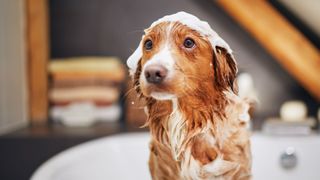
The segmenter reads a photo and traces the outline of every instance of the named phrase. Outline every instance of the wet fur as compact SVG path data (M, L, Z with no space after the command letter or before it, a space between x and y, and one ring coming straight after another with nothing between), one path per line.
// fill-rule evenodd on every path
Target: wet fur
M151 150L149 164L151 175L153 180L198 179L250 179L251 167L251 158L249 136L245 122L241 119L241 115L247 112L248 104L238 97L235 81L237 69L236 64L231 54L221 47L211 47L206 38L201 36L196 32L179 23L161 23L155 27L147 30L144 39L152 38L155 46L151 52L143 52L143 56L139 62L138 67L133 77L134 86L140 98L145 101L148 116L146 124L150 129L152 137L150 145ZM170 41L171 51L175 60L175 76L161 88L149 87L140 80L143 65L163 47L163 43ZM151 97L150 92L157 90L177 94L177 99L160 101ZM190 52L180 46L186 37L190 37L196 41L197 48Z

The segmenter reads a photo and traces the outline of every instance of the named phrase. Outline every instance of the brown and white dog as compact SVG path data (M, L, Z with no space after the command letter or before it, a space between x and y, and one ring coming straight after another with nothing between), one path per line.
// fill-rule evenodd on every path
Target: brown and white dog
M134 86L140 97L145 100L146 110L148 116L146 125L150 128L152 137L150 145L151 150L149 164L152 178L156 180L201 179L226 179L231 180L250 179L251 173L251 157L249 135L247 124L249 117L248 110L249 104L237 96L237 88L235 82L237 67L232 52L227 43L214 32L207 23L190 14L183 12L175 14L166 16L153 23L146 31L137 49L129 58L127 62L134 82Z

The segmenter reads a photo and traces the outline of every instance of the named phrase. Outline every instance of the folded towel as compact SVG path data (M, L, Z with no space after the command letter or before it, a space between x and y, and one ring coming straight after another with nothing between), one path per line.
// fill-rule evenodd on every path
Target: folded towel
M120 70L124 70L123 66L118 58L112 57L76 57L74 58L55 59L51 61L50 60L49 68L49 72L53 73L58 72L71 72L69 71L78 72L116 72Z
M119 92L118 88L110 87L97 87L91 86L93 87L85 87L65 88L55 88L50 90L49 95L49 99L54 103L64 102L69 101L97 101L112 102L112 103L117 101L120 93Z
M121 62L118 58L112 57L79 57L75 58L58 59L50 61L49 67L49 71L55 81L63 79L68 80L75 80L85 78L106 79L104 80L116 81L118 82L124 80L125 76L125 71L123 66Z
M50 114L54 121L60 121L64 124L68 126L89 126L98 121L108 122L112 122L118 120L120 116L121 112L121 109L119 105L115 104L110 106L104 107L96 107L93 103L87 102L84 102L80 103L74 103L64 107L57 106L53 106L50 111Z
M52 88L64 88L75 87L92 86L99 86L116 87L120 87L121 84L118 82L101 79L90 78L86 78L80 79L79 78L76 80L63 80L53 81L52 84Z
M80 81L88 79L104 80L109 81L117 82L121 82L123 81L125 76L121 71L117 72L77 72L69 71L71 72L66 72L52 73L51 75L53 79L53 81L67 80L70 81Z
M74 103L86 102L89 100L84 100L82 101L61 101L51 102L51 105L55 106L59 106L61 107L70 105ZM111 102L99 100L95 100L95 101L90 100L88 101L94 104L94 105L98 107L100 106L102 107L109 106L115 103L116 102Z

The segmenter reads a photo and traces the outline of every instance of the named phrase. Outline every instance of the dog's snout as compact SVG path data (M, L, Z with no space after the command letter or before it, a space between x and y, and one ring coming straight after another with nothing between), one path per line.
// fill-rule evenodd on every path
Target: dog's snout
M146 67L144 75L145 75L147 82L155 84L159 84L160 83L164 80L167 75L167 69L164 67L160 65L150 65Z

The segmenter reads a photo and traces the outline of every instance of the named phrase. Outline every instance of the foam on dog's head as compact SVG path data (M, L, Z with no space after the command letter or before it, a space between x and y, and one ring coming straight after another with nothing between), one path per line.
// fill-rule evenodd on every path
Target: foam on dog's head
M170 15L165 16L152 23L150 27L147 29L150 29L159 24L163 22L179 22L182 24L187 26L192 29L198 31L201 36L206 37L209 41L214 51L216 50L215 47L218 46L226 49L229 54L232 55L232 51L228 44L213 30L207 22L201 20L195 16L191 14L184 12L178 12L178 13ZM137 68L138 63L142 56L142 50L143 44L142 40L141 40L138 47L130 57L129 57L127 61L127 65L130 69L130 73L132 76L135 72ZM143 35L142 38L140 39L143 39Z

